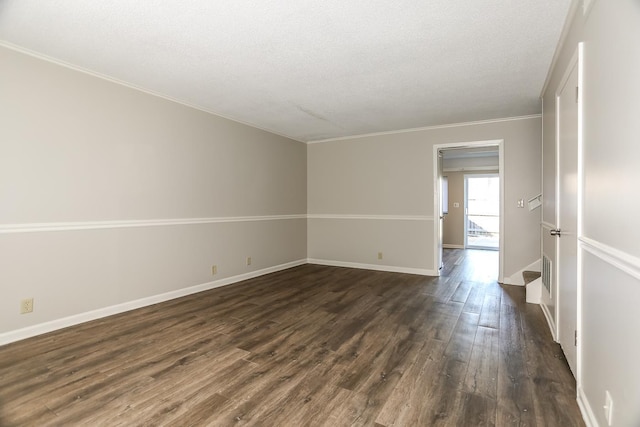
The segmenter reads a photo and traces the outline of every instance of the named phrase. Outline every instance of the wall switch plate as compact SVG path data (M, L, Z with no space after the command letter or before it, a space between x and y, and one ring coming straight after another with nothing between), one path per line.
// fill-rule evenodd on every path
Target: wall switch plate
M249 266L251 265L252 261L251 257L247 257L246 261L246 265Z
M217 265L213 265L211 269L211 271L212 275L216 275L217 273Z
M603 408L604 408L605 418L607 422L608 426L613 426L612 421L613 421L612 417L613 413L613 403L611 395L609 391L605 391L605 404Z
M33 312L33 298L26 298L28 299L23 299L21 302L21 314L24 314Z
M520 208L524 208L524 199L519 199L517 202L517 207Z
M382 260L383 258L383 252L378 252L378 260Z
M458 202L454 202L453 205L454 208L458 208L460 207L460 203Z

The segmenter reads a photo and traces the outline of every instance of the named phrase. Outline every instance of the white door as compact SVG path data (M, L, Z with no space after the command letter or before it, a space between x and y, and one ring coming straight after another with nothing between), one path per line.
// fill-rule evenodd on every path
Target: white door
M552 230L558 233L557 244L557 252L558 332L558 339L573 373L577 375L577 350L576 346L577 326L577 248L578 226L578 110L578 61L570 65L570 70L565 82L557 96L558 132L558 193L557 206L558 230Z

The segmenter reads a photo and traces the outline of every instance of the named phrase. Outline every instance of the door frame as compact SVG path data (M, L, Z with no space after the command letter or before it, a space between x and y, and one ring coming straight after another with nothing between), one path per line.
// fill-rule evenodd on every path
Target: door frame
M500 216L499 257L498 282L503 283L504 249L504 160L504 139L498 139L496 140L490 140L450 143L433 144L433 178L434 196L433 203L434 243L433 247L434 253L434 271L439 277L440 273L439 267L442 263L442 238L440 221L440 217L442 212L440 188L440 180L442 176L442 160L439 152L454 149L458 150L467 148L494 147L498 147L498 161L499 159L498 173L500 181Z
M555 107L556 111L555 124L556 141L555 148L555 193L555 228L562 227L560 218L562 206L560 195L561 180L560 153L560 96L573 70L577 68L578 78L577 107L578 111L577 124L577 205L576 244L576 254L576 365L574 373L577 387L581 387L582 369L582 353L581 349L582 339L582 277L580 273L582 269L582 253L578 243L583 235L582 226L583 218L583 91L583 75L584 43L580 42L567 66L555 92ZM553 272L555 280L554 286L555 308L555 330L551 332L556 342L560 342L560 332L562 319L560 289L560 242L558 237L555 243L555 256Z
M469 247L468 242L468 178L497 177L499 180L499 185L501 185L500 181L500 177L499 173L488 173L466 174L463 175L464 187L464 245L465 249L470 248L470 249L493 250L495 251L496 249L492 247L488 247L476 246ZM503 218L499 217L499 232L501 231ZM499 215L501 212L499 208ZM497 248L500 250L500 247Z

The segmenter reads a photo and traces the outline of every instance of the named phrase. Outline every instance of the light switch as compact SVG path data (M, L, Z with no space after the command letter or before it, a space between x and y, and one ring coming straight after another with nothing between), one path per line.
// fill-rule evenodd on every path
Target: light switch
M454 202L453 205L454 208L458 208L460 207L460 203L458 202Z

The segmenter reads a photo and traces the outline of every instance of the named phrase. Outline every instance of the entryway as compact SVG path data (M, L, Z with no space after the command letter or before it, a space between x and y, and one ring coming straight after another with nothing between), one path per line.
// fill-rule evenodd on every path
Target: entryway
M502 232L503 224L501 219L504 208L503 201L504 186L503 140L493 140L461 143L434 144L434 189L435 193L434 208L434 234L435 238L434 259L435 270L439 271L443 263L443 248L491 250L497 252L498 268L498 281L503 282L503 257L501 241L504 237ZM453 237L444 241L445 234Z

